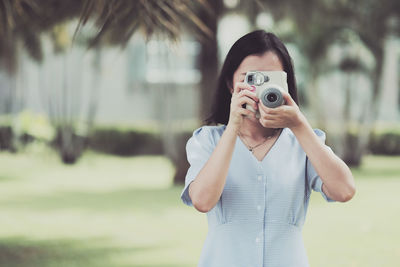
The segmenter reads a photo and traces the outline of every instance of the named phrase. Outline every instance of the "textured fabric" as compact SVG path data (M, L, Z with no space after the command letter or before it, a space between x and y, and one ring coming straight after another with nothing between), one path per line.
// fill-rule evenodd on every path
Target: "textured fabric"
M321 190L322 182L291 130L285 127L273 146L261 162L257 160L237 136L237 138L224 189L218 203L207 213L208 225L208 233L201 254L198 267L282 267L300 267L309 266L304 246L301 232L305 219L311 189L320 192L327 201L332 201ZM193 206L188 193L188 186L195 178L209 158L220 138L226 126L204 126L194 131L193 135L188 141L186 147L187 157L190 164L185 180L185 185L180 198L186 205ZM314 130L324 143L326 134L320 130Z

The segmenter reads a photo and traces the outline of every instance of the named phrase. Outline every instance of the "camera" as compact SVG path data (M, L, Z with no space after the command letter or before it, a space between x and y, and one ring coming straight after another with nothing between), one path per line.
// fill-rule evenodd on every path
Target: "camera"
M275 108L279 106L284 104L284 99L281 91L288 92L287 77L286 72L282 71L250 71L246 73L245 79L245 83L256 88L255 92L257 96L262 102L265 106L271 108ZM246 108L254 112L255 111L250 105L246 105ZM258 119L260 115L258 110L256 113Z

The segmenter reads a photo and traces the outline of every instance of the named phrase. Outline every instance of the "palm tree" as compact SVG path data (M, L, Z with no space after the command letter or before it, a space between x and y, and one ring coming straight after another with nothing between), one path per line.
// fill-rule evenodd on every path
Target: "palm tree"
M204 87L210 89L215 79L217 66L216 27L217 19L213 19L222 5L222 1L200 0L195 1L189 0L74 0L70 1L54 0L0 0L0 22L5 22L0 24L0 56L10 74L15 72L18 53L15 49L15 43L22 41L32 58L40 62L43 56L41 48L40 33L52 30L57 25L73 18L80 18L73 38L80 36L81 29L89 21L93 21L98 30L86 39L88 47L97 49L102 46L119 46L124 47L135 32L141 32L147 39L154 35L161 35L172 41L178 40L184 26L203 43L201 70L208 73L203 80ZM177 166L177 177L182 178L182 172L186 167L185 153L166 152ZM71 126L61 127L58 136L58 141L62 143L62 140L72 140ZM61 156L69 162L75 162L74 153L60 149ZM186 140L181 138L178 147L182 152ZM57 34L53 35L56 50L63 51L57 44ZM60 144L60 148L72 146ZM64 132L69 138L62 138ZM206 104L210 101L201 101ZM177 157L172 155L182 155Z
M90 19L94 19L99 31L90 38L89 45L119 45L124 46L135 32L140 31L147 39L154 34L162 35L171 40L177 40L182 32L182 26L184 25L203 41L213 34L203 21L197 15L198 10L212 10L206 0L113 0L72 0L68 1L56 0L0 0L0 57L10 72L15 71L16 63L15 42L20 41L24 43L24 47L35 60L41 61L43 55L41 49L40 34L50 30L56 25L74 18L79 18L76 34ZM214 11L208 11L211 15Z
M218 65L216 36L218 16L222 7L222 0L215 1L211 0L200 0L196 1L184 0L163 1L157 0L128 1L110 0L86 0L81 14L77 32L90 18L94 18L99 31L91 40L89 45L94 46L98 44L117 45L125 46L132 35L139 30L147 38L155 34L162 35L171 40L177 40L182 30L182 25L188 27L200 42L202 47L200 55L199 65L202 75L201 88L202 104L201 113L203 117L208 107L210 92L215 86ZM176 168L174 183L183 183L188 166L186 159L185 147L187 135L179 133L169 133L174 136L162 135L166 155L171 159Z
M43 57L40 35L43 32L49 31L57 24L70 19L78 14L81 7L81 1L31 0L21 0L17 1L9 0L0 0L0 68L6 72L10 86L2 86L2 93L10 96L7 100L10 108L7 113L15 115L18 110L18 104L21 100L21 94L17 93L20 89L17 85L17 79L16 72L19 66L18 65L21 49L25 49L28 53L35 61L40 62Z
M379 97L381 90L380 86L381 82L385 38L390 34L400 35L400 2L396 0L376 0L366 1L362 0L333 2L329 1L309 0L300 1L292 0L259 0L272 11L276 20L289 18L292 22L294 28L286 39L296 44L308 62L309 75L308 80L308 86L311 92L309 99L320 128L324 126L324 121L321 115L316 81L321 74L326 71L326 52L334 41L347 29L351 29L371 52L375 60L375 65L372 71L368 74L373 85L372 94L369 105L370 108L357 123L367 122L366 130L357 136L357 149L350 149L347 154L343 155L349 164L359 164L368 144L367 140L377 116L379 108Z

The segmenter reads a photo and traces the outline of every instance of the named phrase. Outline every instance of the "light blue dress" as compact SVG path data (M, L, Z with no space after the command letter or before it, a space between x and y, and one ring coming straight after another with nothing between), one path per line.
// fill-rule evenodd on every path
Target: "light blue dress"
M290 128L284 128L273 146L261 162L257 160L238 137L237 138L224 189L218 203L207 213L208 225L208 233L201 254L198 267L304 267L309 266L302 238L302 228L305 220L311 189L320 192L327 201L332 202L321 190L322 181L314 169ZM187 157L190 164L185 180L185 186L181 195L182 201L189 206L193 206L188 193L188 186L195 178L209 158L226 127L227 126L204 126L194 131L193 135L188 141L186 147ZM317 135L325 142L325 133L320 130L314 130Z

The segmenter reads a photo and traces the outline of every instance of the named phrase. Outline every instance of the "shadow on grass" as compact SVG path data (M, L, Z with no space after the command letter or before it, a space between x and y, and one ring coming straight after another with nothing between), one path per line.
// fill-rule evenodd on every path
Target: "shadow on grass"
M16 180L17 178L10 176L0 175L0 182L2 182L12 180Z
M56 192L52 194L29 196L25 196L1 201L1 204L13 209L24 208L39 210L79 209L95 211L110 212L133 211L156 211L161 212L169 208L174 207L182 206L180 195L183 186L175 186L165 189L142 189L130 188L108 192Z
M151 267L151 265L141 264L133 264L119 263L115 261L118 256L124 254L138 253L149 250L154 249L153 247L142 247L128 248L108 247L98 245L108 242L103 240L48 240L34 241L19 237L13 237L15 238L0 239L0 266L11 267L95 267L111 267L146 266Z

